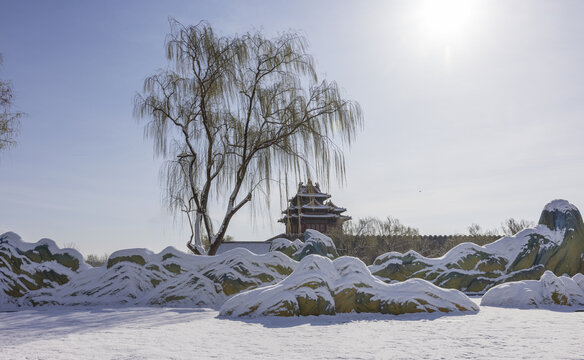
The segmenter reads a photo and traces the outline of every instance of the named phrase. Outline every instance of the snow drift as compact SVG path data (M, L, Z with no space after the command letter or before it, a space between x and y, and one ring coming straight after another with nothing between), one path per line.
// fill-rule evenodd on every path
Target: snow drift
M443 312L478 311L478 307L465 295L459 291L442 289L424 280L414 279L396 284L387 284L374 277L362 261L352 257L341 257L333 260L317 255L308 255L300 262L292 274L277 284L254 289L236 295L226 301L220 310L220 315L243 317L270 316L331 315L341 313L358 312L392 314L396 315L408 313L429 312Z
M488 306L522 308L538 308L542 307L547 308L553 308L569 306L573 306L584 307L584 275L580 273L576 274L571 278L567 276L562 276L558 277L550 271L546 271L539 280L531 280L508 283L496 286L489 290L483 297L481 301L481 305Z
M405 253L389 252L378 257L370 267L372 273L388 281L401 281L411 278L420 278L428 280L441 287L458 289L471 294L480 294L496 285L506 282L539 279L546 270L550 270L557 274L567 273L571 276L579 272L584 272L584 227L581 214L575 206L564 200L554 200L545 206L536 228L523 230L514 236L504 237L493 243L481 246L471 243L464 243L455 247L441 258L426 258L413 251Z

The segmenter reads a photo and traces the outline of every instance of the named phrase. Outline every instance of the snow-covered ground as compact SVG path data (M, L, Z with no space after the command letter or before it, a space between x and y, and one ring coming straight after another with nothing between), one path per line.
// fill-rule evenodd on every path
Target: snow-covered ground
M489 307L483 306L478 314L440 317L432 314L395 316L371 314L367 315L353 314L332 316L281 318L272 317L241 321L217 317L218 311L199 309L145 307L104 308L96 307L85 308L52 307L0 313L0 359L172 359L243 358L313 359L326 358L362 359L381 358L465 358L582 359L584 352L582 337L584 312L562 312L536 309L524 310ZM481 299L472 299L478 304Z

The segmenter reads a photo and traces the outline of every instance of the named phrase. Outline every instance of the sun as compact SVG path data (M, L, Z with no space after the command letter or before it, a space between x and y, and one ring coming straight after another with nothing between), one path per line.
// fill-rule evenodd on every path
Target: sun
M470 0L425 0L419 2L414 10L415 16L421 35L429 39L449 45L464 37L472 27L472 23L477 14L476 1Z

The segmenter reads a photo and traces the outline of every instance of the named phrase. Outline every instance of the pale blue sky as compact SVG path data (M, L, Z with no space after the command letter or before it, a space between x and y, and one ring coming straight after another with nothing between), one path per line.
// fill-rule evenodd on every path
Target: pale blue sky
M361 102L366 126L349 152L347 185L342 188L333 183L328 190L337 204L346 207L353 218L391 215L427 234L463 233L473 221L487 228L497 227L507 217L537 220L542 207L553 198L565 198L580 208L584 207L584 140L584 1L557 1L200 1L0 1L0 51L5 57L0 77L14 82L17 108L29 114L23 121L18 147L0 154L0 232L14 231L30 242L47 236L61 244L74 242L83 253L111 252L119 248L145 247L158 251L170 244L184 251L187 234L164 210L158 178L159 160L154 159L151 143L142 138L142 127L132 118L132 100L146 76L165 66L163 46L169 15L188 25L205 19L225 35L257 29L269 34L293 29L307 36L321 76L339 82L346 96ZM261 240L283 231L277 221L280 205L276 196L271 211L263 211L252 225L248 211L237 216L229 232L238 240Z

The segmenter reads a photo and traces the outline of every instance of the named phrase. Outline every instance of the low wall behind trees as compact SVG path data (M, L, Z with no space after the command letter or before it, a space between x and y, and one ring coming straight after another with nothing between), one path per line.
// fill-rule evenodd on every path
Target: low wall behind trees
M439 257L443 255L458 244L466 242L471 242L481 246L495 241L502 237L497 235L430 235L408 236L386 236L364 235L330 234L337 248L339 255L355 256L359 258L368 265L372 264L376 257L387 252L394 251L402 253L413 250L426 257Z

